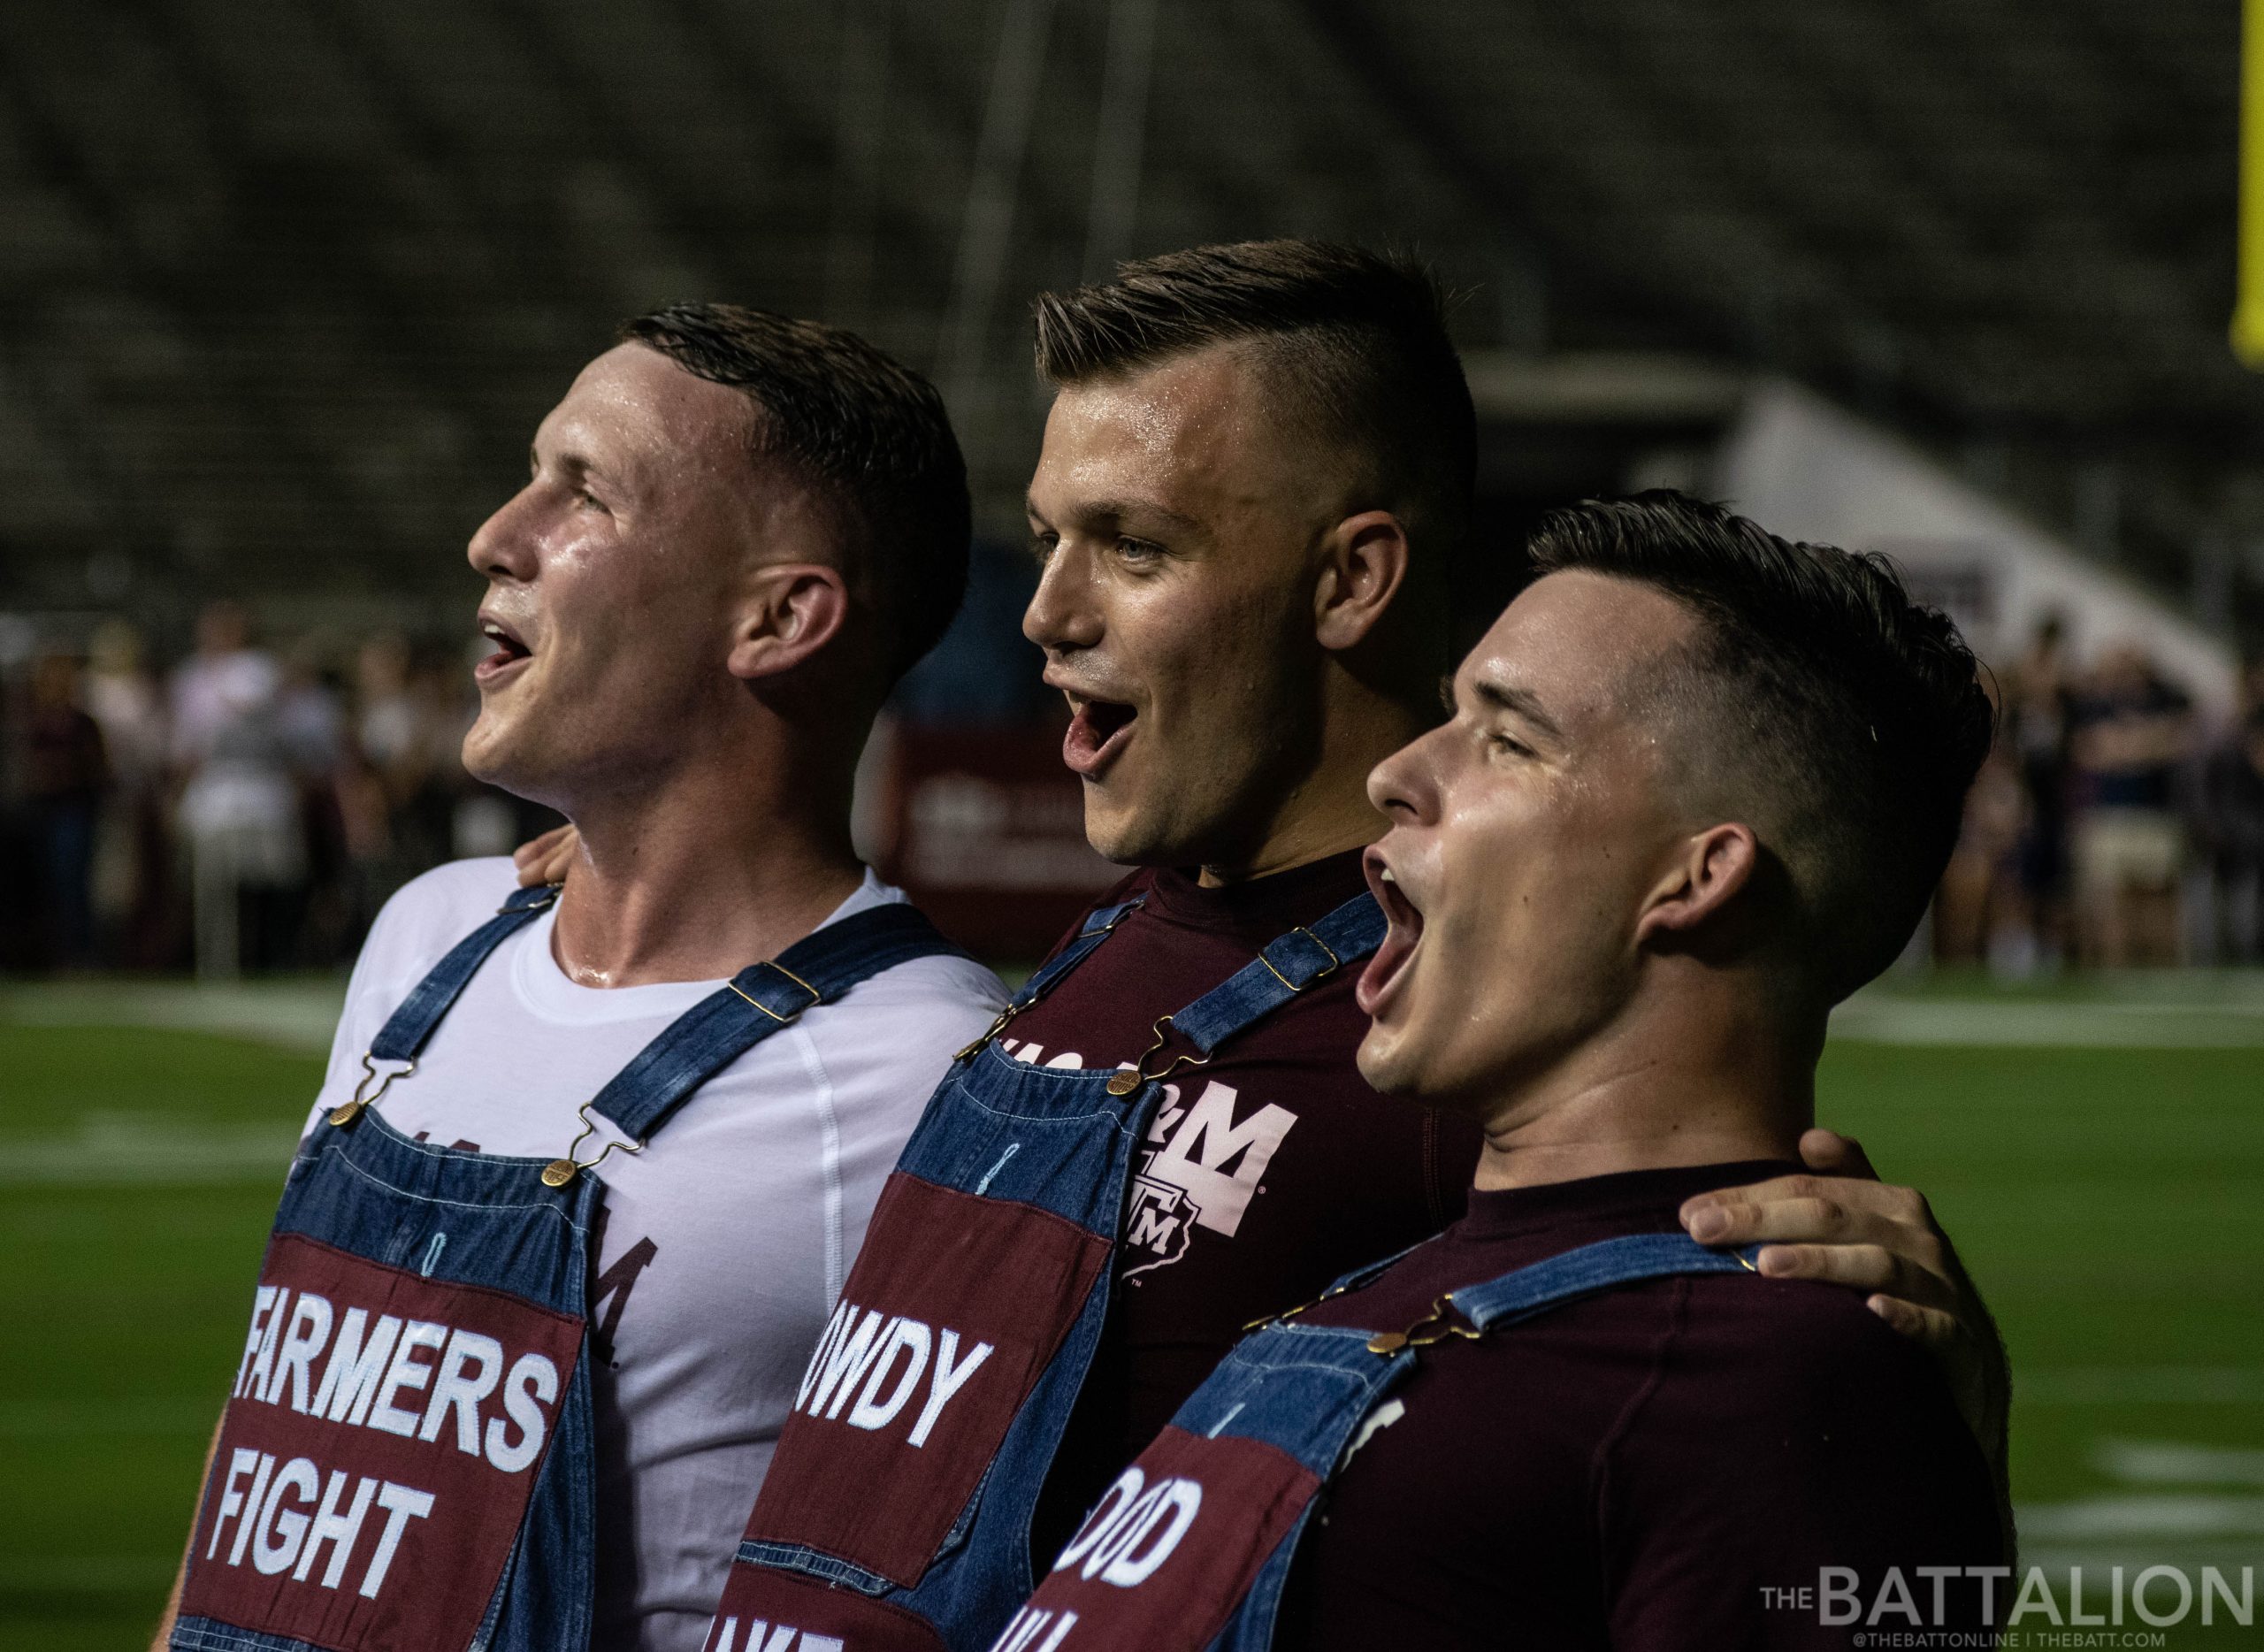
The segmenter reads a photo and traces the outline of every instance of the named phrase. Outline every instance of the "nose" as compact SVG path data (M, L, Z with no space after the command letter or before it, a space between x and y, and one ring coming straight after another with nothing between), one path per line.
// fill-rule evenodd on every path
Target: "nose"
M532 483L500 508L477 530L468 544L467 557L473 570L490 581L510 580L524 582L532 578L536 561L528 508L533 490Z
M1426 733L1378 763L1368 776L1366 789L1370 802L1396 825L1429 823L1437 818L1436 759L1441 738L1448 731L1442 728Z
M1024 636L1052 655L1096 646L1105 630L1095 596L1090 555L1064 542L1047 558L1021 622Z

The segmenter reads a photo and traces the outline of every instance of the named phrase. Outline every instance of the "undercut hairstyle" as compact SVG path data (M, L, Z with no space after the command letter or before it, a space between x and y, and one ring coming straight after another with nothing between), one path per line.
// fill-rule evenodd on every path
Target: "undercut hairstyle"
M1475 466L1475 417L1461 364L1446 329L1442 290L1428 272L1412 261L1316 241L1281 240L1203 247L1121 264L1113 280L1039 295L1034 304L1036 367L1056 387L1123 375L1217 344L1249 344L1301 435L1349 461L1351 509L1386 509L1402 519L1416 548L1449 582L1468 529Z
M1535 576L1578 570L1654 586L1684 605L1701 623L1694 642L1650 685L1677 720L1681 764L1696 793L1755 814L1746 821L1789 873L1796 952L1833 1003L1881 972L1904 947L1931 899L1959 834L1966 794L1993 740L1995 714L1973 655L1947 616L1915 601L1885 557L1783 539L1718 506L1660 489L1615 501L1587 501L1547 516L1527 547Z
M784 464L830 506L839 527L841 570L853 598L873 612L880 628L884 686L891 685L938 641L963 601L968 571L972 509L964 462L940 396L932 385L852 332L730 303L679 303L629 320L619 329L618 340L649 346L692 375L742 392L755 407L752 446L761 460Z

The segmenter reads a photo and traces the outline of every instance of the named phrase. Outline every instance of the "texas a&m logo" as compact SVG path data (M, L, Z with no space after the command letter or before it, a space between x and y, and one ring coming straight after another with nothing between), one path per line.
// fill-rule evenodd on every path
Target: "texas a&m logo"
M437 1282L292 1234L272 1243L193 1542L183 1613L339 1648L377 1649L470 1642L501 1576L580 1346L581 1321L500 1291Z
M1181 1085L1167 1083L1128 1190L1122 1245L1127 1255L1143 1258L1121 1273L1126 1279L1177 1262L1186 1253L1197 1227L1230 1239L1237 1231L1274 1157L1299 1115L1269 1102L1237 1120L1238 1090L1216 1079L1208 1081L1192 1104L1184 1101ZM1044 1046L1002 1038L1000 1046L1018 1060L1038 1064ZM1063 1052L1044 1066L1081 1067L1084 1059L1076 1052Z

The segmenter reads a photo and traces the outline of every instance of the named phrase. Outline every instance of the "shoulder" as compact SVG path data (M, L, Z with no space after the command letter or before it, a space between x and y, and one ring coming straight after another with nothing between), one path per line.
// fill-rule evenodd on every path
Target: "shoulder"
M984 1024L1006 1004L1008 993L1001 979L983 964L960 954L945 953L914 959L883 970L854 988L843 1000L868 1014L904 1015L930 1014L948 1019L971 1017Z
M899 962L864 980L842 997L833 1015L812 1015L805 1024L815 1037L823 1033L829 1066L836 1063L842 1045L865 1062L929 1064L938 1043L953 1052L981 1033L1006 1003L1008 992L998 976L983 964L956 952L938 952ZM903 891L882 883L868 869L862 885L837 914L845 918L881 907L913 905Z
M1748 1461L1782 1452L1824 1460L1901 1464L1912 1474L1960 1480L1979 1466L1978 1452L1935 1361L1917 1343L1896 1333L1868 1308L1863 1295L1847 1288L1815 1282L1713 1274L1660 1285L1680 1288L1674 1325L1658 1351L1656 1386L1625 1425L1652 1437L1690 1428L1717 1449Z
M1137 866L1106 889L1090 899L1063 929L1045 956L1049 959L1077 937L1092 913L1125 902L1147 891L1154 883L1155 868Z
M380 965L422 960L429 964L493 914L517 886L516 868L507 856L477 858L445 863L412 879L387 899L373 922L363 950L363 959Z
M1723 1274L1691 1278L1687 1310L1677 1337L1693 1370L1734 1366L1755 1388L1778 1402L1827 1405L1895 1390L1940 1389L1946 1404L1947 1395L1932 1361L1917 1344L1898 1334L1868 1307L1862 1293L1833 1284Z

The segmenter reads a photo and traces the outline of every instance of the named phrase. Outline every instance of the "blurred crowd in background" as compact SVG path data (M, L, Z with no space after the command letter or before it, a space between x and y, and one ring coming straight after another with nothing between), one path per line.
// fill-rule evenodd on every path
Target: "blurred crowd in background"
M172 662L155 659L145 635L123 619L100 624L83 648L35 647L0 672L0 969L196 970L200 975L336 967L349 960L383 899L416 873L451 858L501 853L554 819L469 778L457 751L477 707L467 661L453 651L417 647L402 633L260 639L241 608L217 601L197 616L193 651Z
M477 704L464 654L393 633L258 638L242 608L220 601L198 615L192 651L166 662L123 619L99 624L82 647L26 647L0 667L0 970L264 971L335 968L350 960L379 906L404 881L445 859L504 853L556 818L469 778L457 753ZM2139 650L2112 645L2079 658L2056 622L2046 622L2019 660L1998 668L2001 736L1970 798L1963 838L1946 876L1924 948L1936 960L2018 977L2085 967L2264 962L2264 662L2250 665L2234 715L2211 719ZM947 644L899 697L910 726L1033 715L1027 695L994 707L983 698L1028 676L1016 662ZM1012 645L1011 590L993 629Z
M2138 646L2115 642L2079 659L2058 620L2046 619L2018 661L1997 668L2000 737L1969 798L1963 835L1941 884L1931 928L1931 952L1936 961L1985 964L1995 974L2020 977L2068 967L2264 962L2264 661L2246 665L2231 715L2212 719Z

